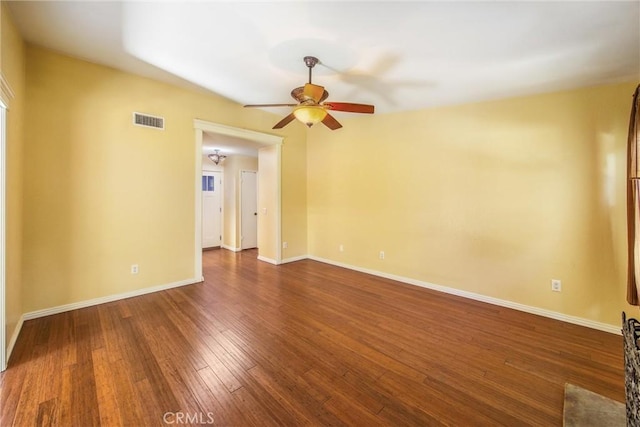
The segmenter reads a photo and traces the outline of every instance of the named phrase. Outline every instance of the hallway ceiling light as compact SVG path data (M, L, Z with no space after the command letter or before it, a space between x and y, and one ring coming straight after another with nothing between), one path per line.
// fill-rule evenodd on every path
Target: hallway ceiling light
M227 156L225 155L220 154L218 149L215 149L213 154L209 154L208 157L211 161L217 165L220 163L224 162Z

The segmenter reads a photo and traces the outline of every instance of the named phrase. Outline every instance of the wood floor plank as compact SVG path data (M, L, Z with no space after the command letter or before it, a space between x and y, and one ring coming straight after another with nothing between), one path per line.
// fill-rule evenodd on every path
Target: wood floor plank
M305 407L297 405L298 398L293 399L290 393L286 391L286 387L281 386L277 378L270 376L268 372L257 365L248 371L249 375L263 388L265 393L273 397L283 409L287 413L291 416L295 425L308 425L313 417L306 418L311 412L312 407Z
M38 409L37 419L35 424L39 426L51 426L56 425L55 420L56 422L57 399L50 399L39 404Z
M58 409L56 413L57 419L57 423L55 424L62 426L73 425L74 417L74 408L72 404L73 391L77 386L77 384L73 384L72 373L72 366L63 367L61 375L62 379L58 397Z
M120 359L112 363L112 369L113 381L115 388L115 393L117 397L117 403L120 413L121 425L144 425L149 415L144 412L143 396L138 394L129 370L128 365L124 359Z
M222 380L230 392L235 391L241 383L237 378L242 378L245 372L255 366L256 362L250 359L250 357L243 352L232 343L222 334L217 334L215 337L207 336L202 337L204 342L212 353L222 364L216 373Z
M78 363L70 367L71 373L71 379L73 386L71 390L71 396L72 418L75 425L98 425L100 420L96 386L96 381L92 356L92 351L98 341L91 338L96 329L94 325L90 322L86 323L78 323L77 330ZM94 314L94 310L86 310L90 312ZM95 320L96 317L92 315L91 319ZM56 375L56 373L50 373L47 375Z
M7 371L0 374L0 426L10 425L14 425L14 420L18 414L18 407L24 386L27 382L27 378L32 376L35 369L35 364L31 363L13 364L11 375L7 375ZM35 327L34 322L25 322L21 331L20 338L15 345L12 356L12 360L29 360L30 354L33 348L33 343Z
M376 417L384 407L380 402L376 402L370 398L363 400L364 395L345 381L341 381L339 377L333 377L324 375L314 370L311 370L305 374L305 378L316 386L322 388L324 392L330 397L323 403L323 407L346 425L374 425L379 424L381 419Z
M169 359L162 359L158 364L163 375L166 380L167 387L171 390L171 393L175 398L179 411L186 413L190 413L203 414L207 412L205 408L201 407L194 395L193 389L183 375L184 371L192 371L192 369L186 366L180 369ZM167 412L167 406L161 404L163 414ZM153 393L156 388L152 388Z
M494 425L561 425L564 383L571 382L619 401L624 401L624 378L621 336L470 300L308 260L277 266L258 261L256 250L241 251L211 250L202 254L205 282L28 321L24 324L6 372L0 374L0 425L80 425L127 426L166 425L178 416L200 421L212 419L217 426L271 426L294 425L331 426L391 425L395 426Z
M112 381L111 367L106 352L106 346L93 351L92 354L98 404L98 408L101 424L103 425L116 427L121 425L121 415L116 394L114 385Z
M181 412L181 408L177 405L167 409L157 397L156 394L157 390L146 377L136 382L133 386L136 393L141 396L145 396L145 398L140 401L141 408L144 415L143 425L148 426L161 426L166 425L164 422L165 414L172 414Z
M13 418L14 425L20 426L30 424L36 419L40 402L39 397L40 393L39 390L40 380L38 376L32 374L24 376L24 381L15 414L15 418L9 416L9 419ZM47 346L42 344L35 344L30 356L31 356L30 364L33 370L42 373L46 372L45 369L46 350Z
M222 382L211 368L207 367L198 371L197 374L201 381L204 389L198 387L199 395L204 397L205 401L201 401L201 406L208 412L213 411L216 420L224 425L250 425L250 413L242 406L238 404L234 394L228 391ZM233 391L240 391L241 388Z
M375 381L376 385L383 392L397 400L422 411L432 418L444 424L453 426L460 425L482 425L489 426L495 424L495 420L477 411L469 413L467 402L463 402L459 395L448 390L442 390L432 383L424 382L418 383L390 371Z

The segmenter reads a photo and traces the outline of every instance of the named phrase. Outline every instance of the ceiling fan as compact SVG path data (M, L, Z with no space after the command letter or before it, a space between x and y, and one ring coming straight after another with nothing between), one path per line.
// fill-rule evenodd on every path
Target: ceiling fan
M314 124L321 122L326 126L332 130L340 129L342 126L333 116L329 114L329 110L345 112L373 114L375 109L373 105L340 102L324 102L330 94L323 87L312 83L312 69L319 61L316 57L310 56L304 56L304 62L309 70L309 82L303 86L295 88L291 92L291 96L299 103L295 104L262 104L246 105L243 107L294 107L293 112L276 124L272 129L281 129L295 119L299 120L310 127Z

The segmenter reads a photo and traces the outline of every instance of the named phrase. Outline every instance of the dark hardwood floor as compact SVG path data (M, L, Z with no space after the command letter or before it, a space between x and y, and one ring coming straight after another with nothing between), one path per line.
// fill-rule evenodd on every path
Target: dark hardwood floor
M206 282L25 322L6 372L0 377L1 425L126 426L208 424L220 426L449 425L561 426L564 386L567 381L624 402L622 337L411 286L307 260L276 267L256 260L256 251L233 253L222 249L203 253Z

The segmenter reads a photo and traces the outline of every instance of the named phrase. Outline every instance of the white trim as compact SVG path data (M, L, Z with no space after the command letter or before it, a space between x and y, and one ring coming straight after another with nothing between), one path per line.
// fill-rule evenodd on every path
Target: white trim
M283 140L283 137L264 133L247 129L239 128L206 121L198 119L194 119L194 127L203 131L216 133L222 135L235 137L243 139L249 139L264 145L270 145L281 144Z
M82 301L49 308L26 313L23 316L23 320L30 320L56 314L106 303L139 296L183 286L200 283L204 280L193 278L167 284L154 286L128 292L101 297L89 300Z
M22 328L24 321L38 318L69 311L88 307L115 301L134 297L174 288L204 282L204 276L199 279L189 279L172 283L145 288L139 290L118 294L98 298L64 305L26 313L21 316L14 330L7 348L7 361L8 361L16 343Z
M269 263L274 265L278 265L281 263L276 260L259 255L257 258L258 260Z
M7 367L8 355L6 337L6 327L7 323L6 314L6 132L6 105L3 100L0 100L0 344L0 372L4 371ZM2 90L4 95L4 87L6 83L3 76L0 75L3 85Z
M221 248L224 249L234 252L240 252L242 249L238 247L238 248L233 247L228 245L223 245L225 244L221 245Z
M621 327L565 314L549 310L500 299L466 291L431 283L396 275L342 263L310 255L307 257L312 260L368 274L393 280L404 283L422 287L449 294L508 308L574 324L619 335L621 335Z
M194 277L203 277L202 258L202 154L203 129L196 127L195 132L195 184L194 188L195 196L195 221L194 225L195 231L194 242L195 246L194 253Z
M11 356L13 350L17 341L19 335L21 331L24 321L24 315L20 317L18 322L13 332L10 340L7 347L7 356L6 360L8 364L8 362ZM5 368L6 370L6 365Z
M276 161L277 178L276 225L276 255L279 259L281 255L281 160L281 146L284 140L284 137L246 129L234 127L206 121L199 119L194 119L195 139L196 172L195 177L195 223L194 276L198 277L202 276L202 235L201 198L197 197L201 187L202 157L202 141L204 132L210 132L225 136L231 136L244 139L248 139L266 146L271 145L276 145L277 154Z
M6 258L6 162L6 111L9 107L10 102L15 96L10 86L3 73L0 70L0 168L0 373L6 369L10 351L6 341Z
M300 255L302 256L297 256L284 259L282 259L280 263L283 264L294 262L311 258L307 255Z
M0 100L8 110L9 106L10 99L14 99L15 95L7 81L2 72L0 72Z
M282 235L281 228L282 196L281 167L282 144L278 144L276 147L276 175L277 173L276 181L276 199L277 197L276 206L276 219L277 217L276 226L276 259L277 263L281 263L282 257Z
M389 279L404 283L422 287L445 293L538 315L619 335L621 334L620 327L535 307L525 305L456 289L378 271L354 266L311 255L304 255L285 259L280 263L287 263L307 259ZM134 291L79 302L26 313L19 319L7 348L7 361L12 352L24 322L25 321L60 313L138 296L202 282L204 278L198 280L190 279L159 286L150 287ZM278 261L258 255L259 260L278 266Z

